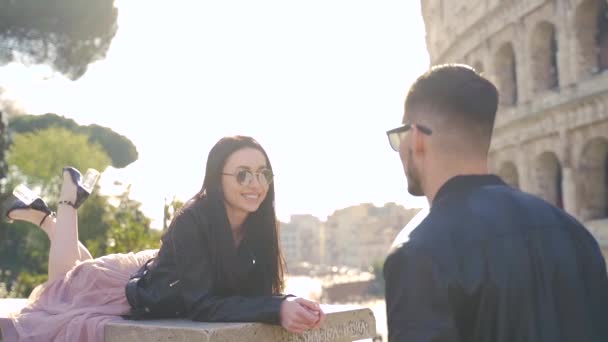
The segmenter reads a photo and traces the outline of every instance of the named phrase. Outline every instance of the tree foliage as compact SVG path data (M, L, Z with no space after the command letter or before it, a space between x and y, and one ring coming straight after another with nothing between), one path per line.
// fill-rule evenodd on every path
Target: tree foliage
M113 0L0 0L0 63L4 64L16 61L26 64L46 64L73 80L77 79L85 73L89 64L105 57L106 53L117 30L117 18L118 12Z
M105 253L123 253L148 249L159 248L160 235L160 231L154 230L150 228L150 219L144 216L140 209L141 204L133 200L129 199L129 188L120 197L120 202L117 208L114 209L112 213L113 219L110 225L107 236L108 245Z
M18 133L34 132L56 126L64 128L73 132L85 135L88 137L89 142L98 144L103 147L108 156L111 158L111 165L116 168L122 168L130 164L138 159L138 153L134 144L126 137L115 132L109 128L94 124L86 126L79 125L73 120L51 113L41 115L20 115L11 119L9 125L11 132Z
M171 200L168 204L165 198L165 201L163 213L163 231L166 231L178 212L183 207L184 203L175 197Z
M103 149L97 144L88 143L88 137L81 134L76 134L64 128L52 127L33 133L23 133L15 135L6 157L8 164L12 167L17 168L31 186L41 186L43 194L58 195L60 183L62 179L62 168L67 165L75 167L80 170L92 168L102 171L110 164L109 158Z
M7 116L4 112L0 112L0 180L6 177L8 167L5 158L5 154L9 144L7 130L8 132L8 121Z

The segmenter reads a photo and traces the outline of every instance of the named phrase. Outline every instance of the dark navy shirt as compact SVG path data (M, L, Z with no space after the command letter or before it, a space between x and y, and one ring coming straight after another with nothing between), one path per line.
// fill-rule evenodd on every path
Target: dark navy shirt
M560 342L571 341L608 342L608 280L605 263L597 242L579 222L560 209L538 198L511 188L495 175L457 176L445 183L437 193L429 214L411 234L406 242L396 247L387 258L384 268L389 336L389 341L417 342L428 341L473 342L477 341L508 342Z

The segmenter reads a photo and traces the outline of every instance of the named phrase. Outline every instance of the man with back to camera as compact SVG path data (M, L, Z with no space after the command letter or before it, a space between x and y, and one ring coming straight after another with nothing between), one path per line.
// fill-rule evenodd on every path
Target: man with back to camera
M474 342L481 341L504 342L562 342L569 341L608 342L608 280L605 262L596 241L578 221L560 209L538 198L509 187L498 177L488 173L488 154L498 102L498 94L494 85L466 65L443 65L434 67L418 78L408 92L402 126L387 132L392 148L399 153L407 180L409 194L428 197L430 213L404 242L395 247L385 261L386 298L389 341L418 342L427 341Z

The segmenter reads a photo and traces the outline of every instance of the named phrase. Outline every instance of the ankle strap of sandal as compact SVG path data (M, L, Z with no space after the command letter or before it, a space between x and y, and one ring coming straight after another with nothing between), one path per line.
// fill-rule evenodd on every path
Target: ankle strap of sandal
M55 213L53 212L49 213L51 214L46 214L42 219L39 224L40 227L42 227L42 226L45 221L49 216L51 217L55 217Z
M65 200L61 200L57 203L60 204L65 204L70 206L76 209L76 208L75 204L71 201Z

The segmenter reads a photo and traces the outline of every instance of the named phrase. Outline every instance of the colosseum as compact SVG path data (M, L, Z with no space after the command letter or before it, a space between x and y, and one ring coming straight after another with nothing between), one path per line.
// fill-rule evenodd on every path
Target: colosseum
M465 63L474 67L497 85L501 98L491 150L490 168L511 185L539 196L561 207L584 223L598 240L608 259L608 6L605 0L421 0L422 11L427 33L426 40L431 64L453 63Z

